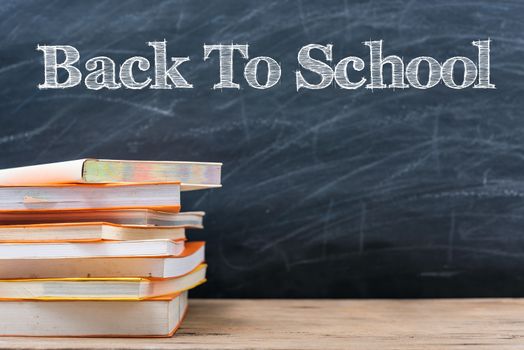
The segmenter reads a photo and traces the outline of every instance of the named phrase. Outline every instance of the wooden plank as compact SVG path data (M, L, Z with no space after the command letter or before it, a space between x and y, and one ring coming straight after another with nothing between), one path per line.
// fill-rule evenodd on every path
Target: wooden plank
M522 349L524 345L524 299L449 299L445 300L191 300L189 314L181 329L173 338L153 339L85 339L63 338L0 338L0 348L19 349L234 349L365 349L374 350L397 349Z

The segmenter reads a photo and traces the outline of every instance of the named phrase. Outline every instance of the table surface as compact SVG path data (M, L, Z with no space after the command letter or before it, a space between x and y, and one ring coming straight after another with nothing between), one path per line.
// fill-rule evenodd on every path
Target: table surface
M0 337L0 348L19 349L219 349L367 349L374 350L397 349L520 349L524 349L524 299L451 299L409 300L199 300L190 300L189 315L175 336L171 338L143 339L33 338Z

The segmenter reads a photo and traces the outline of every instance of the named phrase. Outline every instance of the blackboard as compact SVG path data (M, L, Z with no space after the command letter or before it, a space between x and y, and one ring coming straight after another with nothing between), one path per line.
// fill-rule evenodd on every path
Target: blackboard
M524 3L516 1L274 1L188 1L3 1L0 5L0 167L9 167L89 157L128 159L223 161L223 189L183 194L184 210L206 210L206 230L191 232L190 238L208 241L209 282L192 294L199 297L407 297L524 296L524 111L522 56ZM384 39L384 53L410 58L427 54L441 61L456 55L476 57L471 41L492 39L491 65L494 90L453 90L441 85L429 90L344 90L335 86L320 90L296 90L297 51L309 43L332 44L336 60L348 55L369 56L363 41ZM89 90L82 86L63 90L38 90L37 85L43 82L43 58L36 45L74 45L82 55L80 62L101 54L120 62L133 55L153 57L148 41L167 39L170 56L189 56L194 63L181 69L196 88L181 90ZM217 55L203 62L203 44L249 43L251 56L274 56L283 67L280 85L268 90L252 89L241 79L244 61L236 58L235 77L242 89L212 90L219 77Z

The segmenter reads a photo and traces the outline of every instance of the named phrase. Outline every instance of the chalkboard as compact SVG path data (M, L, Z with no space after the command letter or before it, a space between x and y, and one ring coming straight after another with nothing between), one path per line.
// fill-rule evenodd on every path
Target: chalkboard
M183 194L184 210L206 210L205 231L192 231L189 238L208 241L209 282L192 294L198 297L411 297L524 296L524 111L522 56L524 3L513 1L275 1L188 1L3 1L0 7L0 167L9 167L89 157L125 159L223 161L223 189ZM472 41L489 39L491 43L491 78L497 89L450 89L441 84L429 90L346 90L333 86L320 90L296 89L297 51L306 44L333 44L334 63L347 55L369 57L366 40L383 40L385 55L394 54L407 59L428 54L441 62L454 55L477 57ZM158 90L89 90L82 86L61 90L38 90L37 85L43 82L43 58L36 45L73 45L81 54L80 65L93 56L106 55L119 63L136 54L152 59L150 41L167 39L169 56L189 56L193 64L179 67L194 89ZM271 56L283 66L279 85L265 91L249 87L241 75L246 61L235 56L235 78L242 88L215 90L211 87L220 80L217 54L203 61L203 44L249 44L250 57Z

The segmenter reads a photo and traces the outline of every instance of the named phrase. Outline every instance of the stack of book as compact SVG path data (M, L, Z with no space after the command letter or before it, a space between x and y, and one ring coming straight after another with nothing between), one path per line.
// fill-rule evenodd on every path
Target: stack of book
M202 227L204 212L180 212L180 191L220 187L221 163L130 161L83 159L81 160L0 170L0 335L27 336L171 336L178 328L187 311L187 291L205 281L204 242L186 242L185 229Z

